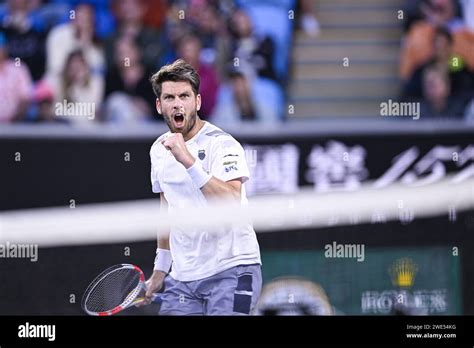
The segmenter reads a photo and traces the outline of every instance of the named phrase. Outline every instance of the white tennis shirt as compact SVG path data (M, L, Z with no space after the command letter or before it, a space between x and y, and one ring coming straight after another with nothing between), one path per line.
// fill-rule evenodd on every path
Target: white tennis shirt
M224 227L218 227L210 229L195 229L183 231L176 227L170 229L170 247L173 261L171 275L175 279L182 281L189 281L203 279L238 265L261 264L259 247L254 229L250 224L239 224L238 226ZM241 204L247 204L244 182L250 178L243 148L234 138L209 122L205 124L195 136L186 142L188 150L196 160L200 162L205 170L220 180L225 181L242 178ZM192 181L184 166L176 160L172 154L161 144L161 140L171 133L167 132L158 138L152 146L150 151L151 165L151 180L153 193L163 193L168 203L168 211L173 212L182 210L183 219L186 219L186 212L193 207L201 207L208 204L207 200L201 191Z

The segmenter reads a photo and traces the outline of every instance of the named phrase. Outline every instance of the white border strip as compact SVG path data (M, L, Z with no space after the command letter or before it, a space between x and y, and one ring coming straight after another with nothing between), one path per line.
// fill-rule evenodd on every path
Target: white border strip
M190 207L178 213L170 214L159 210L159 199L78 206L74 209L66 208L44 208L0 213L0 242L37 244L41 247L145 241L155 239L158 231L166 231L171 225L186 229L201 227L210 229L227 224L239 224L252 220L255 230L259 233L272 231L347 225L357 223L370 223L376 214L383 214L385 221L398 220L402 211L411 211L416 219L426 217L444 215L448 218L449 211L454 208L458 212L466 210L474 210L474 178L457 184L447 180L433 184L420 187L409 187L402 185L394 185L383 189L365 188L356 191L319 194L309 191L293 195L265 196L253 197L247 207L221 202L202 208Z

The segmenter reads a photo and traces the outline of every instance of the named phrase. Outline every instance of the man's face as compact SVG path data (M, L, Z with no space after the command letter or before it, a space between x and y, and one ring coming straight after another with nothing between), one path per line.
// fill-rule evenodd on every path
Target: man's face
M184 137L190 132L196 123L197 117L197 112L201 106L201 95L195 95L190 84L191 83L179 81L177 82L167 81L162 84L162 89L160 98L157 98L156 103L157 111L162 114L171 132L176 133L182 133Z

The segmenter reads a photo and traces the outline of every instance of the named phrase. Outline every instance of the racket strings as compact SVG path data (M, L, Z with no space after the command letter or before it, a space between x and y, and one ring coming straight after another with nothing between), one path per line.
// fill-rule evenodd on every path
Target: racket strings
M111 310L122 304L137 287L140 281L140 274L132 269L119 269L111 272L99 280L94 287L91 288L91 292L87 298L85 305L88 310L92 312L102 312Z

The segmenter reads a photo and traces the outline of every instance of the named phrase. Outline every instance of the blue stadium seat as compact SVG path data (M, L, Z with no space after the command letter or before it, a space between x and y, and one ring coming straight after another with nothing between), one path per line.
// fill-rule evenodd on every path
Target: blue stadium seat
M237 5L245 10L251 17L254 25L255 31L258 35L269 35L274 41L276 45L276 53L274 59L274 64L276 72L280 80L285 81L288 74L289 55L292 43L293 20L289 20L289 11L294 9L295 0L265 0L261 1L253 0L238 0Z
M97 36L102 39L107 37L114 31L115 27L115 20L110 11L110 4L111 0L55 0L51 3L59 6L63 5L67 5L72 9L78 5L83 3L92 5L95 10L95 25Z

